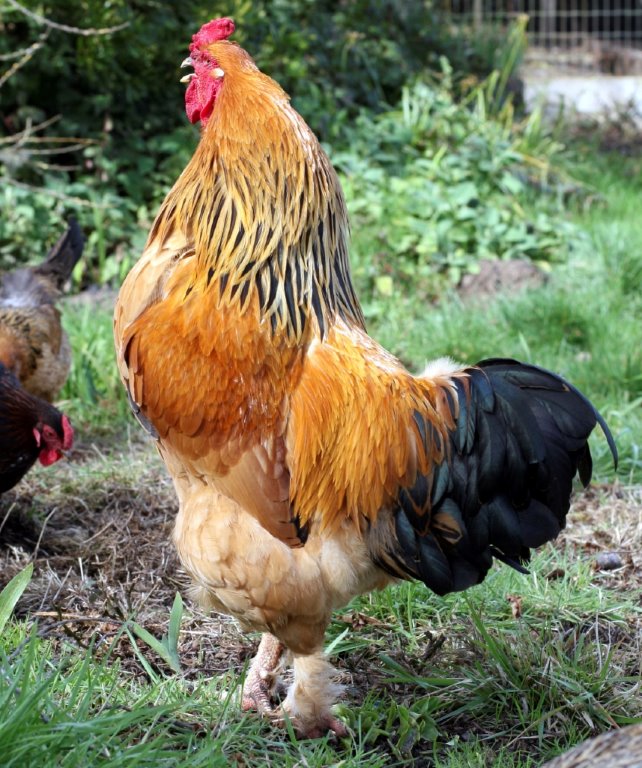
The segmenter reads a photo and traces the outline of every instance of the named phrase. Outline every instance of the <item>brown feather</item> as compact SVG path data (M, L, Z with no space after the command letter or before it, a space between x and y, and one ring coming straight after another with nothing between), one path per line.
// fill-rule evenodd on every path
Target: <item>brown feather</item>
M58 394L67 379L71 363L71 351L68 339L62 327L60 313L55 305L64 284L82 253L84 241L81 231L75 221L71 219L69 228L52 249L44 262L35 267L21 268L0 276L0 363L16 375L26 390L36 396L51 402Z

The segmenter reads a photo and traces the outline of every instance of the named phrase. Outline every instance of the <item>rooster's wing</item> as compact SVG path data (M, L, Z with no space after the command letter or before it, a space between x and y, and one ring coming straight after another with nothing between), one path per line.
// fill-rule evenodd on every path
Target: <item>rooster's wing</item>
M418 578L438 594L464 589L483 580L495 556L519 569L528 560L529 550L555 537L564 525L576 472L585 485L591 477L591 457L587 439L598 422L604 431L615 459L615 446L604 421L587 399L561 377L536 367L509 360L487 360L474 367L458 368L448 361L437 361L423 377L412 377L393 359L360 332L335 333L330 343L311 352L295 397L288 436L293 508L303 525L312 521L330 531L348 517L354 520L366 539L372 559L384 570L400 578Z

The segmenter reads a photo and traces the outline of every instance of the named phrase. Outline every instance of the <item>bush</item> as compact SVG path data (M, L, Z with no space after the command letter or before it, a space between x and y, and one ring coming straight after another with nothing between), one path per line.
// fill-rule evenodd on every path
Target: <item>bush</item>
M563 259L576 230L562 219L558 197L541 195L541 182L547 178L551 161L562 147L542 131L537 113L522 124L514 124L510 103L496 110L497 74L477 86L464 101L455 100L451 67L444 60L442 77L405 87L399 108L376 117L363 114L357 123L349 150L332 154L334 162L341 170L354 232L353 261L357 277L368 278L383 295L391 292L395 281L412 279L414 290L421 290L431 300L459 281L465 272L476 272L480 258L528 258L541 264ZM537 204L532 206L537 191Z

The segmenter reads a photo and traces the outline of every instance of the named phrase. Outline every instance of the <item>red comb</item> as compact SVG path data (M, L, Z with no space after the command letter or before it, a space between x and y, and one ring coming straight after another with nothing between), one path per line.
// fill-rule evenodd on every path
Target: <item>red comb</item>
M73 443L74 431L70 422L67 416L63 414L62 416L63 436L63 450L71 450Z
M198 49L215 42L227 39L235 31L235 26L233 20L227 17L223 17L211 21L203 25L199 31L192 37L192 42L189 47L191 51Z

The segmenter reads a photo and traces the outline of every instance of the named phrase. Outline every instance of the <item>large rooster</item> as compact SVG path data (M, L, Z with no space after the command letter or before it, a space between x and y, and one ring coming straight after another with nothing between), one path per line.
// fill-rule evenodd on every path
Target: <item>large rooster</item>
M511 360L488 360L466 368L442 358L415 377L365 333L362 312L352 286L348 258L348 222L343 195L335 172L317 140L277 83L259 71L245 50L227 40L235 25L227 18L205 24L191 42L186 108L189 119L202 125L202 137L192 159L167 196L152 227L144 253L123 284L115 311L115 337L120 371L136 414L157 441L181 502L174 536L182 562L193 578L203 604L236 617L244 628L265 633L243 688L243 709L253 708L281 722L286 714L302 736L346 731L330 708L338 692L322 647L331 612L357 595L400 579L419 579L440 595L482 582L495 557L520 569L531 549L555 537L564 525L575 474L586 484L592 475L588 436L599 421L616 456L612 439L600 415L582 394L556 374ZM294 678L281 708L272 697L285 650L292 653Z

